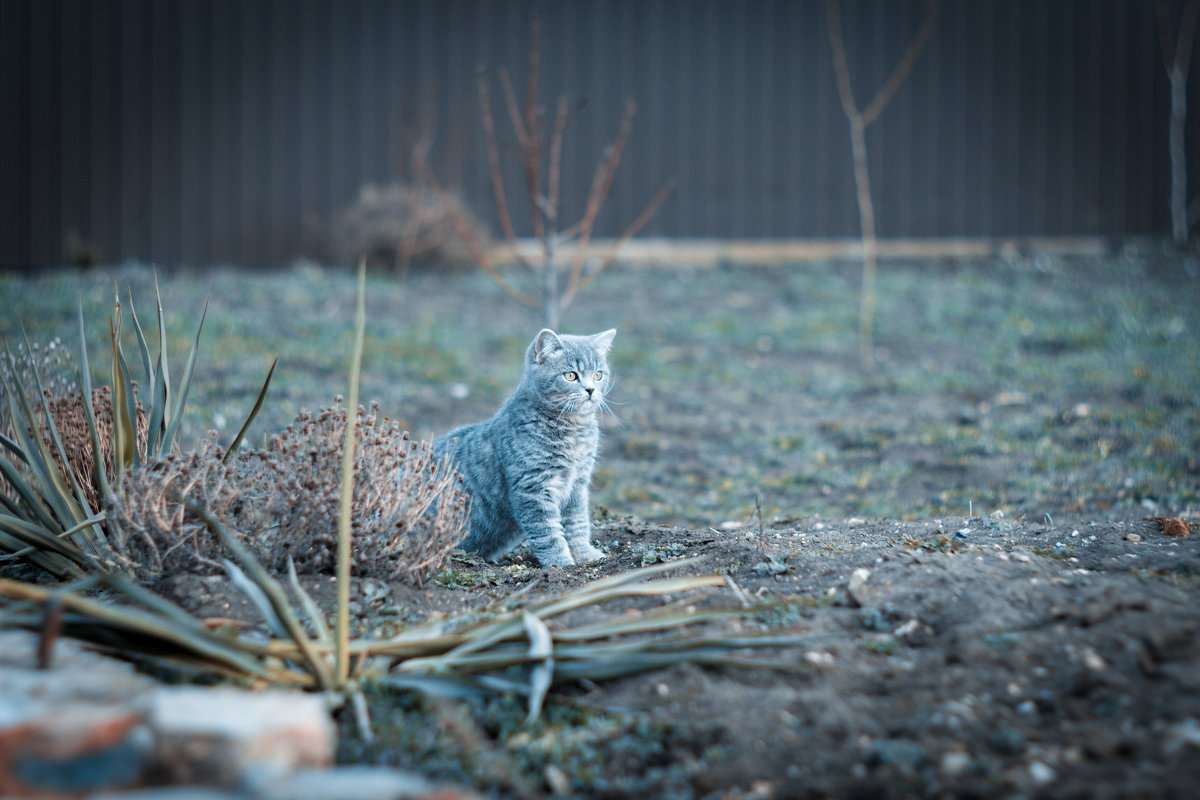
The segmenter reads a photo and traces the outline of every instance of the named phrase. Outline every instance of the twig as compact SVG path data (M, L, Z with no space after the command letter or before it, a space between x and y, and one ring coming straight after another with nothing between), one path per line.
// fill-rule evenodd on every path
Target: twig
M579 244L573 264L567 292L572 298L579 287L579 279L586 256L588 243L598 214L608 194L627 139L632 128L632 121L636 111L636 104L632 99L628 99L616 139L605 150L595 172L584 215L578 224Z
M522 293L502 277L485 249L472 232L470 226L445 191L427 163L421 161L420 170L423 175L445 206L453 224L471 253L472 257L476 262L511 299L523 305L536 307L537 303L530 297Z
M926 6L925 13L919 28L904 55L880 90L862 114L863 121L866 126L871 125L888 104L911 71L930 37L940 0L929 0Z
M516 236L507 207L502 170L500 162L494 120L491 109L490 100L485 72L481 66L477 72L477 89L487 146L487 155L495 200L502 233L511 246L518 261L529 269L533 269L533 265L516 251L515 246Z
M573 285L569 284L561 302L561 307L565 310L573 300L576 293L590 284L601 272L615 261L620 251L653 217L675 186L675 181L671 180L659 190L657 194L639 216L610 248L603 260L586 275L578 275L572 270ZM579 262L581 271L583 262Z
M857 200L859 208L863 253L863 270L860 300L860 332L859 341L860 361L863 367L869 369L873 362L871 325L873 318L877 248L875 218L870 188L865 131L880 115L910 72L930 37L939 0L928 0L924 17L905 54L865 110L860 111L854 98L848 66L838 0L827 0L827 21L836 82L841 105L849 123L854 167Z
M568 119L568 110L566 96L560 96L557 105L555 122L549 142L549 151L550 155L547 194L547 206L549 210L548 214L552 220L557 220L561 170L561 157L563 136Z
M725 581L728 586L734 593L743 607L744 608L748 608L751 604L748 598L740 588L727 573L724 577Z
M755 490L755 508L759 531L758 541L760 553L764 551L765 547L765 535L761 508L761 504L759 492Z

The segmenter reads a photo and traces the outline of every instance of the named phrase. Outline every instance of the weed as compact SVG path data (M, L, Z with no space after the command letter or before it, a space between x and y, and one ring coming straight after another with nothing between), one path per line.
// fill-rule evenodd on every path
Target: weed
M757 574L769 576L777 576L795 573L795 566L792 562L793 554L782 555L768 554L765 561L758 563L753 567L753 571Z
M881 636L861 639L859 643L864 650L877 655L891 656L896 654L899 649L899 645L896 639L890 636Z
M682 556L686 550L686 546L680 543L668 543L657 547L650 545L636 544L632 546L632 551L635 556L640 556L642 565L647 566L655 563L672 561Z

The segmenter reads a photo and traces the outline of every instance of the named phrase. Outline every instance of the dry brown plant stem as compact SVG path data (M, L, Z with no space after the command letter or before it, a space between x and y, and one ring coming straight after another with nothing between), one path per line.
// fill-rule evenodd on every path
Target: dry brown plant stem
M352 507L354 492L357 415L360 374L364 344L365 322L365 281L366 261L365 257L358 263L355 336L349 376L348 409L343 441L341 489L339 499L337 556L336 565L337 587L336 630L336 676L338 685L344 685L349 674L349 606L351 559Z
M1156 24L1164 65L1171 88L1171 106L1169 132L1169 148L1171 167L1171 185L1170 206L1173 240L1180 245L1187 243L1190 228L1187 195L1187 162L1185 144L1185 128L1187 112L1187 83L1192 49L1200 6L1198 0L1186 0L1183 6L1177 40L1172 41L1169 3L1165 0L1157 0L1156 5Z
M887 106L912 69L930 37L938 6L938 0L928 0L923 19L907 50L879 91L864 110L860 110L853 95L838 0L827 0L827 20L838 92L842 107L849 123L855 178L857 202L859 206L863 257L863 271L861 292L859 351L861 365L867 370L873 366L872 336L871 332L875 294L875 279L877 256L877 239L874 209L871 195L865 132Z

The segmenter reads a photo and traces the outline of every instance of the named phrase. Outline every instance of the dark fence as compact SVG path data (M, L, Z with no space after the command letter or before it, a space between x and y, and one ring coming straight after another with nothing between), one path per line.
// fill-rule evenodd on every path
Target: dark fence
M494 216L475 86L476 65L487 65L501 134L511 140L496 74L506 67L523 86L530 4L511 0L5 0L0 3L0 264L18 267L62 262L81 246L92 246L106 262L132 258L163 263L273 265L302 254L322 257L322 233L336 211L354 200L362 184L408 180L411 147L423 137L432 137L431 164L487 220ZM1118 236L1168 231L1167 89L1149 1L1136 0L944 0L925 54L867 137L879 233L883 237L1086 235ZM837 97L823 0L565 0L544 5L542 79L547 109L560 92L588 103L567 133L564 155L564 217L580 215L600 149L614 137L627 96L639 103L635 127L596 235L614 235L629 223L667 180L678 186L644 233L672 237L846 237L858 232L848 128ZM922 0L845 1L842 12L855 93L864 106L905 50L925 8ZM1196 123L1189 129L1190 150L1200 162ZM512 205L520 229L524 202L514 191Z

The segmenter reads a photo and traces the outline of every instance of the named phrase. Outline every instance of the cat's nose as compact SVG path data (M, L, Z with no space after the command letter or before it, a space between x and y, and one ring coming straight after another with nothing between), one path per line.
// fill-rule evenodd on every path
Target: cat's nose
M594 391L594 387L588 387L587 386L586 391L590 398L591 397Z

